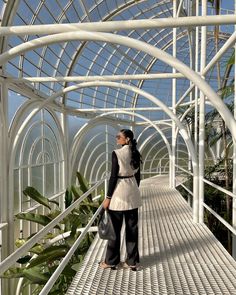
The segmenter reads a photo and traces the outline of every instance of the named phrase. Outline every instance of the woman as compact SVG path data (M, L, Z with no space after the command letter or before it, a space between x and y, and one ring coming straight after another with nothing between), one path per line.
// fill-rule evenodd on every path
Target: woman
M136 147L137 144L132 131L128 129L122 129L116 137L117 143L123 147L112 152L112 166L107 195L103 203L104 210L105 209L109 208L110 215L116 232L116 240L114 241L109 240L107 248L105 261L100 263L100 267L104 268L116 268L120 262L120 235L123 219L125 218L126 249L127 253L127 259L125 265L133 270L137 270L137 263L139 263L138 238L138 207L141 206L141 199L140 192L138 187L140 183L140 167L141 157L139 152Z

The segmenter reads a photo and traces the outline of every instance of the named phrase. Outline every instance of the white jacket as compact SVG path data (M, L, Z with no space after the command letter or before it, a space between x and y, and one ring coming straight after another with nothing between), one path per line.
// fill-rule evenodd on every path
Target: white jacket
M110 202L109 209L118 211L129 210L137 208L142 205L142 202L140 192L135 178L134 176L130 178L126 178L122 179L118 178L117 183ZM134 175L139 169L133 169L130 164L131 158L131 153L129 145L124 145L122 148L115 150L118 160L119 167L119 171L118 176L127 176Z

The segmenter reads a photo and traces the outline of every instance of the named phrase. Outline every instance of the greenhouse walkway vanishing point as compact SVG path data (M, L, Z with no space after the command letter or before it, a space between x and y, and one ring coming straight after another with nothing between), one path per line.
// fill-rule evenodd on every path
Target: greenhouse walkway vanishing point
M66 295L78 294L101 295L135 294L186 295L200 294L205 295L236 295L236 262L204 224L197 224L192 221L192 210L177 190L169 188L167 176L159 176L144 180L141 184L141 191L143 199L143 205L140 212L139 238L142 269L136 272L127 269L119 268L118 270L100 269L98 263L104 258L106 243L97 236L91 246L79 271L76 275ZM124 242L122 246L124 260Z

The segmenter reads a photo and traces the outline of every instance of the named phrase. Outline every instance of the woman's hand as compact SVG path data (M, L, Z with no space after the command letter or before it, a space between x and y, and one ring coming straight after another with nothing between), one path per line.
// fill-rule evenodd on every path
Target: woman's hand
M108 209L110 204L110 199L109 198L105 198L105 200L103 202L103 207L104 209Z

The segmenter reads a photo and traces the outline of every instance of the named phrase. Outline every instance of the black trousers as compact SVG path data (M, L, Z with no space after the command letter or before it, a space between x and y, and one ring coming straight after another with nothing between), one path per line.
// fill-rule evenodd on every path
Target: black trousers
M138 241L138 208L130 210L122 211L117 211L109 210L116 234L116 240L113 241L109 240L108 242L106 256L105 260L106 264L111 265L117 265L120 261L120 253L121 231L122 224L123 222L123 218L125 218L125 230L126 244L127 258L126 262L130 265L135 265L139 262Z

